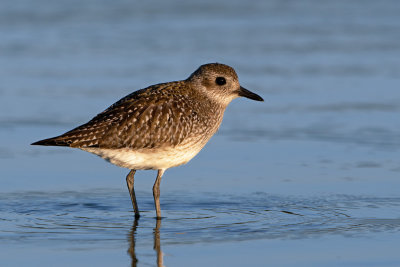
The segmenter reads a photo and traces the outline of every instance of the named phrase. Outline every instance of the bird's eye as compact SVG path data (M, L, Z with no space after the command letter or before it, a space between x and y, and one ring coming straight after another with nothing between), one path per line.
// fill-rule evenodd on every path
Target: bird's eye
M217 85L220 85L221 86L226 84L226 79L223 77L217 77L215 81Z

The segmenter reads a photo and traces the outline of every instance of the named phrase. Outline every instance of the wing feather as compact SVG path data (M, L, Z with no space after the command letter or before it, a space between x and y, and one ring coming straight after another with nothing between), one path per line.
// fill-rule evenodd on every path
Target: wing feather
M181 98L175 98L171 92L163 93L163 83L150 90L143 89L135 92L127 96L114 104L88 122L58 137L47 139L47 141L53 143L48 145L66 145L79 148L91 147L108 148L129 148L133 149L156 148L163 146L175 146L179 144L191 133L193 112L189 102Z

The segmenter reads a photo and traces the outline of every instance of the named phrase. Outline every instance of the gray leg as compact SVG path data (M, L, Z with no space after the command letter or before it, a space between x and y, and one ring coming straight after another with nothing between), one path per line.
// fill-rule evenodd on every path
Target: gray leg
M135 218L139 218L140 216L135 194L134 187L134 175L136 171L132 169L127 176L126 179L127 184L131 199L133 208L135 213Z
M153 188L153 194L155 206L156 212L156 216L158 220L161 219L161 212L159 199L160 193L160 184L162 176L165 170L164 169L160 169L159 171L158 169L158 174L155 182Z

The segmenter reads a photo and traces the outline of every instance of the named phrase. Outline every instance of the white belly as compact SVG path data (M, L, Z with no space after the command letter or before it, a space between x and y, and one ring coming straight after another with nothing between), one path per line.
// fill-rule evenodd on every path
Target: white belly
M190 160L201 150L204 145L186 145L173 148L150 149L134 150L126 148L118 149L86 148L80 148L83 150L97 155L115 165L126 168L139 170L142 169L166 169L184 164Z

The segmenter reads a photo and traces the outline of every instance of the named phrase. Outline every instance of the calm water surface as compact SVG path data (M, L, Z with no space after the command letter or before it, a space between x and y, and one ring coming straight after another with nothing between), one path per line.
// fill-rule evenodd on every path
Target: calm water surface
M177 1L157 1L134 3L130 1L94 1L4 0L0 13L0 160L0 266L89 266L161 266L399 266L400 226L400 90L400 3L394 0L382 1L204 1L197 3ZM133 91L156 83L187 78L200 64L217 61L231 65L237 70L243 86L262 95L266 101L259 103L244 99L235 100L228 108L219 132L195 159L185 166L167 170L161 185L161 203L164 219L159 223L155 220L151 188L156 175L154 171L138 172L135 180L142 217L135 223L125 182L126 170L113 166L90 154L70 149L28 146L34 141L57 135L85 122L117 100Z
M322 197L285 197L263 193L226 195L220 194L187 194L180 192L163 198L163 210L165 218L160 221L154 219L152 198L140 192L138 195L143 212L141 220L134 221L125 192L104 190L82 192L40 192L6 193L1 195L0 203L2 228L1 233L1 254L3 261L18 265L27 265L38 251L46 254L35 261L39 264L68 265L72 262L61 260L65 257L75 258L77 254L85 260L73 263L83 265L101 260L99 264L104 264L102 252L106 249L109 263L119 262L125 265L132 264L154 265L162 263L176 265L199 265L204 259L198 260L204 252L209 258L210 264L242 265L253 261L257 265L264 265L262 258L268 258L276 253L300 252L301 248L287 250L286 245L270 248L275 241L289 243L322 244L319 248L314 247L301 258L281 259L285 263L293 262L328 264L343 262L349 264L348 259L340 259L342 253L347 247L347 243L357 241L357 250L361 251L372 248L386 250L384 254L378 253L361 258L364 263L370 259L382 263L397 244L397 240L393 238L386 239L384 246L378 242L387 234L398 237L400 230L400 198L359 197L344 195L334 195ZM333 247L332 256L327 258L319 256L325 252L326 245L337 246L342 242L338 249ZM241 258L236 255L239 251L243 253L257 253L256 259ZM233 250L222 252L228 254L215 256L221 248L234 246ZM196 255L188 256L193 247L198 247ZM22 253L24 257L15 258L14 251ZM215 247L210 256L208 246ZM123 256L123 250L129 257ZM371 246L372 241L377 246Z

